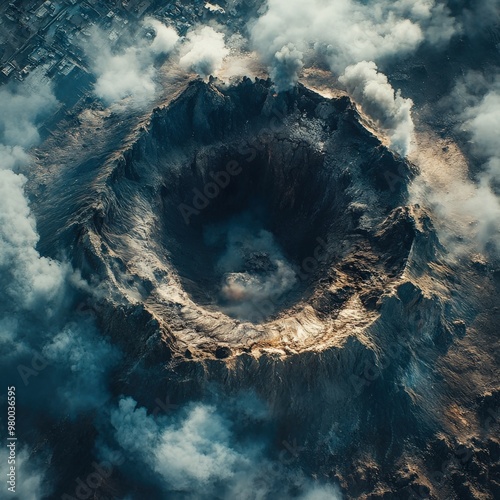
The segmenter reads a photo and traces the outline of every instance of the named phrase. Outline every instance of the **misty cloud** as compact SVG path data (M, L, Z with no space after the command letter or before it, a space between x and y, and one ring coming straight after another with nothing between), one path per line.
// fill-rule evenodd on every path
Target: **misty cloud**
M443 4L430 0L408 1L408 0L372 2L359 2L352 0L336 0L326 3L321 0L308 2L281 0L268 0L266 12L250 27L252 43L267 64L279 74L280 58L275 56L286 46L292 42L296 50L304 54L304 60L310 60L316 55L320 55L336 74L341 74L347 66L356 64L366 59L379 63L390 58L411 54L424 40L433 45L445 43L459 30L457 24ZM297 80L297 74L292 74L287 83L280 82L279 90L285 90ZM296 72L300 71L301 66L296 64Z
M26 152L22 146L9 146L4 144L0 144L0 170L10 170L16 172L21 171L29 162L29 156Z
M392 59L412 54L423 42L440 47L461 29L444 4L428 0L412 2L406 0L361 3L350 0L336 0L327 4L319 0L311 2L290 2L283 0L268 0L266 12L250 26L252 44L270 69L270 73L278 91L288 90L296 84L302 69L319 57L340 80L365 112L390 137L392 149L405 156L409 152L413 128L411 115L412 101L402 97L399 91L395 92L382 72L378 70L378 65Z
M410 150L414 127L411 115L411 109L414 103L409 99L402 98L400 91L395 92L385 75L379 72L375 63L363 61L353 66L346 68L345 73L339 78L340 82L368 116L375 121L380 128L386 132L390 139L392 148L401 155L406 156Z
M292 288L297 281L297 276L291 265L284 256L272 233L262 228L256 218L250 213L245 213L224 224L208 228L205 232L205 239L210 246L223 246L223 251L217 262L217 269L222 276L220 293L224 310L229 314L242 320L257 321L261 320L273 313L278 309L282 296Z
M200 492L215 481L227 480L234 474L235 468L245 463L245 458L230 446L230 433L227 422L211 406L194 405L187 408L183 419L178 422L161 421L157 423L152 417L148 417L144 408L136 408L136 402L130 398L120 400L118 409L111 413L111 422L114 428L117 441L125 450L136 454L163 478L168 487L178 490L194 490Z
M10 385L16 386L17 421L20 428L36 426L42 412L46 420L50 415L58 417L68 412L73 416L79 411L92 409L106 401L106 372L118 357L104 340L99 338L94 325L74 317L74 301L86 291L87 286L69 264L41 255L37 249L39 238L34 217L25 191L26 177L32 167L28 148L36 145L40 139L38 128L40 120L55 110L57 103L51 86L41 71L35 71L22 83L0 88L0 106L10 113L0 118L0 378ZM39 472L27 451L19 447L17 459L18 474L17 493L13 498L38 499L47 494L45 475Z
M118 101L130 96L139 101L151 99L154 95L156 88L154 81L155 72L153 67L142 59L142 50L135 47L130 47L120 54L113 54L109 48L104 48L95 60L94 66L94 70L97 76L97 80L94 89L97 96L102 99L108 104Z
M487 79L478 74L470 73L454 92L453 97L463 97L468 105L463 111L460 116L463 122L460 128L470 137L470 149L481 165L481 171L476 175L477 183L475 193L466 196L460 208L475 220L473 225L476 236L482 247L492 244L500 251L500 198L498 194L500 185L500 143L498 137L498 133L500 129L500 75L496 75ZM462 186L461 193L467 188Z
M0 122L0 219L0 273L4 305L10 304L10 312L20 308L33 310L42 307L48 315L63 299L62 285L68 272L66 267L57 262L40 256L36 249L38 238L35 221L32 215L24 191L26 177L20 172L28 167L29 157L24 148L35 145L39 140L37 125L39 119L55 108L56 102L51 86L46 82L40 72L35 72L22 85L10 86L0 90L0 108L9 110L9 115L2 115Z
M420 178L415 190L415 202L430 204L444 223L440 231L440 238L451 254L459 256L480 251L500 251L500 198L499 194L500 172L500 146L498 140L498 131L500 127L500 75L486 76L478 72L470 71L457 83L452 93L440 102L440 112L450 114L455 121L455 131L465 141L465 149L468 150L470 175L457 175L452 169L449 174L450 178L445 187L428 183Z
M110 420L116 442L129 459L128 466L137 470L137 465L143 472L139 480L149 484L159 482L166 495L175 491L195 500L215 498L253 500L260 498L271 498L282 499L291 498L291 493L300 500L340 499L341 495L333 485L318 484L305 477L301 471L278 461L273 461L266 457L265 450L269 444L264 436L255 437L250 442L245 436L249 425L254 431L264 417L261 410L256 407L256 403L244 397L239 403L226 401L228 408L224 411L213 405L201 403L191 403L174 415L155 418L142 408L131 397L122 397L117 406L111 410ZM110 448L101 444L100 451L104 458L113 454Z
M211 75L216 75L222 66L224 59L229 53L229 49L226 48L224 40L224 34L216 31L211 27L203 26L190 31L187 35L181 49L180 65L188 71L192 71L205 78Z
M19 158L19 147L31 147L40 140L37 125L49 112L54 110L57 102L50 85L40 71L34 71L22 85L6 85L0 89L0 108L3 112L0 116L0 142L5 146L11 146L13 155ZM0 169L9 160L2 155ZM4 148L2 153L6 153Z
M35 221L31 213L24 191L26 179L22 174L17 174L9 169L0 170L0 193L2 209L0 213L0 268L3 284L2 288L5 298L9 297L9 303L16 305L16 309L20 307L24 309L43 309L47 315L63 301L63 284L69 272L68 268L53 260L40 256L35 247L39 239L36 229Z
M97 79L94 89L96 95L108 104L119 101L127 97L131 97L135 103L148 102L154 98L157 88L155 81L156 75L156 70L154 66L155 58L161 55L167 55L173 51L179 38L175 30L152 18L146 18L142 24L146 28L152 28L155 34L153 40L149 41L145 36L133 44L129 43L125 48L116 48L103 33L96 29L93 33L92 43L84 48L92 66Z
M0 116L0 143L11 148L10 154L19 160L20 154L20 147L30 147L39 142L40 139L37 126L46 115L55 109L57 103L50 84L41 71L36 70L21 85L9 84L0 88L0 108L2 112ZM0 160L0 168L4 168L9 159L8 151L4 148Z
M303 495L299 497L302 500L340 500L341 496L337 490L331 486L322 486L312 485L310 490Z
M463 129L470 133L471 139L471 146L475 154L485 161L486 171L484 175L496 181L500 181L500 143L498 135L500 128L500 76L496 76L485 94L479 99L465 110L462 116L466 119L463 125Z
M500 23L500 0L480 0L473 2L466 0L455 0L455 5L458 10L461 24L462 24L466 33L470 36L483 36L487 33L486 29L497 27Z
M42 354L47 361L54 364L59 372L66 373L61 379L56 391L67 410L75 416L81 411L87 411L101 407L108 401L107 383L110 370L119 361L119 353L104 339L90 322L86 322L80 319L79 323L73 322L65 326L63 330L55 335L43 349Z
M156 55L167 55L173 51L179 39L178 35L174 28L165 26L163 23L153 18L147 18L142 22L143 26L153 28L155 35L151 43L148 48Z
M52 88L39 73L33 73L25 83L0 88L0 181L0 371L3 379L19 379L17 369L20 363L28 364L33 355L39 352L48 365L42 375L34 374L21 409L35 422L42 406L45 419L50 415L77 417L80 413L104 408L102 419L109 417L115 444L126 453L134 467L143 470L167 492L183 490L193 498L209 498L224 490L227 498L292 498L317 500L341 498L336 488L307 479L300 470L291 470L265 453L276 444L261 436L251 442L236 428L242 420L265 420L263 408L244 414L246 403L240 406L237 416L207 403L192 403L173 416L155 418L129 397L122 397L116 407L110 406L109 375L121 356L102 336L92 321L75 317L73 306L78 297L88 292L88 288L68 263L41 255L37 248L39 237L25 189L31 159L27 149L40 142L39 122L58 107ZM303 68L314 55L322 57L363 110L389 136L392 148L404 156L409 152L414 128L411 116L412 101L401 96L378 67L387 59L410 53L425 42L438 46L447 42L460 28L444 6L431 0L382 2L377 6L351 0L296 2L269 0L268 9L252 28L252 40L268 65L278 92L295 86ZM130 97L138 103L150 101L157 91L155 59L178 49L181 67L205 77L218 72L229 53L224 35L207 26L190 31L181 46L176 32L155 19L147 19L143 26L154 29L154 37L123 47L114 47L96 31L93 46L87 49L97 78L94 92L108 104ZM207 231L207 241L215 248L222 248L216 266L220 276L220 297L227 313L242 319L256 320L277 310L277 305L296 283L296 274L273 235L252 219L239 219ZM500 178L500 148L496 131L500 129L500 79L471 78L464 86L465 111L461 111L462 129L470 139L470 147L483 166L475 184L455 181L448 196L436 190L429 196L443 216L463 218L483 249L493 243L500 249L500 201L494 189ZM19 452L19 499L39 499L45 492L45 472L30 460L27 447ZM485 2L484 16L494 2ZM3 450L0 459L5 463Z

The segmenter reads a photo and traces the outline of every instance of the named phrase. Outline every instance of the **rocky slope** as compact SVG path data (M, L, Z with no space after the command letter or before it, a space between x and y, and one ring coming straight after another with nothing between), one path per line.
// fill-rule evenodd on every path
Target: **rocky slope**
M94 313L101 328L125 352L127 360L117 380L117 393L128 393L152 412L157 394L167 393L178 403L206 397L215 385L220 398L252 390L270 407L278 444L291 436L305 446L299 462L304 471L339 483L349 498L446 498L486 498L498 485L484 470L484 463L500 450L497 439L476 442L477 454L469 455L474 446L448 427L443 413L454 412L440 370L451 349L464 338L471 314L452 305L452 271L443 261L444 252L433 229L431 214L423 207L408 205L407 186L418 172L414 166L389 151L364 125L349 98L326 99L303 87L275 96L269 81L243 81L231 87L214 80L192 82L179 96L147 117L131 117L125 125L110 117L104 128L121 130L121 146L117 149L117 135L67 170L57 172L58 180L43 189L47 201L63 182L67 188L58 206L37 200L40 225L41 247L69 249L74 265L96 289L84 309ZM463 398L478 397L474 413L486 412L497 404L498 394L482 391L475 385ZM38 154L48 173L55 171L53 155ZM459 457L452 471L442 472L439 465L451 456ZM437 468L443 477L439 485L431 477Z

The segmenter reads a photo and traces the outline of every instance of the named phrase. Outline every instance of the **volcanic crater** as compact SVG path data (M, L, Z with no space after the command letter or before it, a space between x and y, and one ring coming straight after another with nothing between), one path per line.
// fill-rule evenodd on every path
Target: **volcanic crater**
M213 78L209 83L193 81L176 100L155 110L134 141L111 165L101 200L80 242L87 249L82 261L90 255L107 276L114 297L133 308L134 302L163 329L163 337L172 346L184 346L192 355L211 356L270 348L289 353L337 343L354 332L361 332L378 317L382 297L390 293L403 278L409 256L416 239L428 241L432 226L426 214L417 206L407 206L407 187L416 172L414 166L385 147L363 124L362 118L347 96L327 99L300 84L293 92L275 95L270 81L246 79L230 87Z

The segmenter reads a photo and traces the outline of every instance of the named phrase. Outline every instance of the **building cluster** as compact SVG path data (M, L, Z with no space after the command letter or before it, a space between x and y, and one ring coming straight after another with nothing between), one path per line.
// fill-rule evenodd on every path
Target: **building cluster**
M0 85L13 78L21 81L37 67L42 66L51 78L66 77L75 69L87 72L85 56L82 49L96 27L108 37L111 42L118 42L123 33L128 33L127 25L135 24L147 15L153 16L176 28L180 35L184 35L191 26L225 14L223 2L207 2L203 0L194 0L188 3L179 0L31 0L13 0L0 3Z

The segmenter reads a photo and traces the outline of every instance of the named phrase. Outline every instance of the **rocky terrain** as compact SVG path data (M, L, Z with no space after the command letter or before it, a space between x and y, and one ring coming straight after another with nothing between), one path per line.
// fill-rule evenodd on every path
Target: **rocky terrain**
M338 484L346 498L493 498L500 494L499 467L500 445L493 428L498 425L499 394L487 363L470 378L477 358L486 353L493 341L491 319L477 316L477 306L498 293L499 275L494 266L468 261L452 266L434 228L432 211L411 201L409 187L419 168L391 151L363 123L362 117L348 97L325 98L303 86L276 95L269 81L244 79L233 86L216 80L191 82L149 115L117 117L98 110L91 117L79 116L75 132L64 138L57 134L36 151L41 174L29 186L34 197L42 250L55 256L66 252L92 288L92 298L81 307L84 314L92 314L105 335L126 354L113 383L116 395L127 393L152 413L158 394L167 394L177 405L200 399L221 401L251 391L269 408L273 430L269 456L278 459L283 442L300 442L299 467L308 476ZM96 492L104 498L113 487L120 495L136 487L126 475ZM102 131L88 143L85 127L95 130L97 120ZM71 431L62 429L53 434L54 442ZM82 424L82 433L93 433L91 424ZM482 335L477 335L477 324L483 324ZM50 202L60 192L58 205Z

